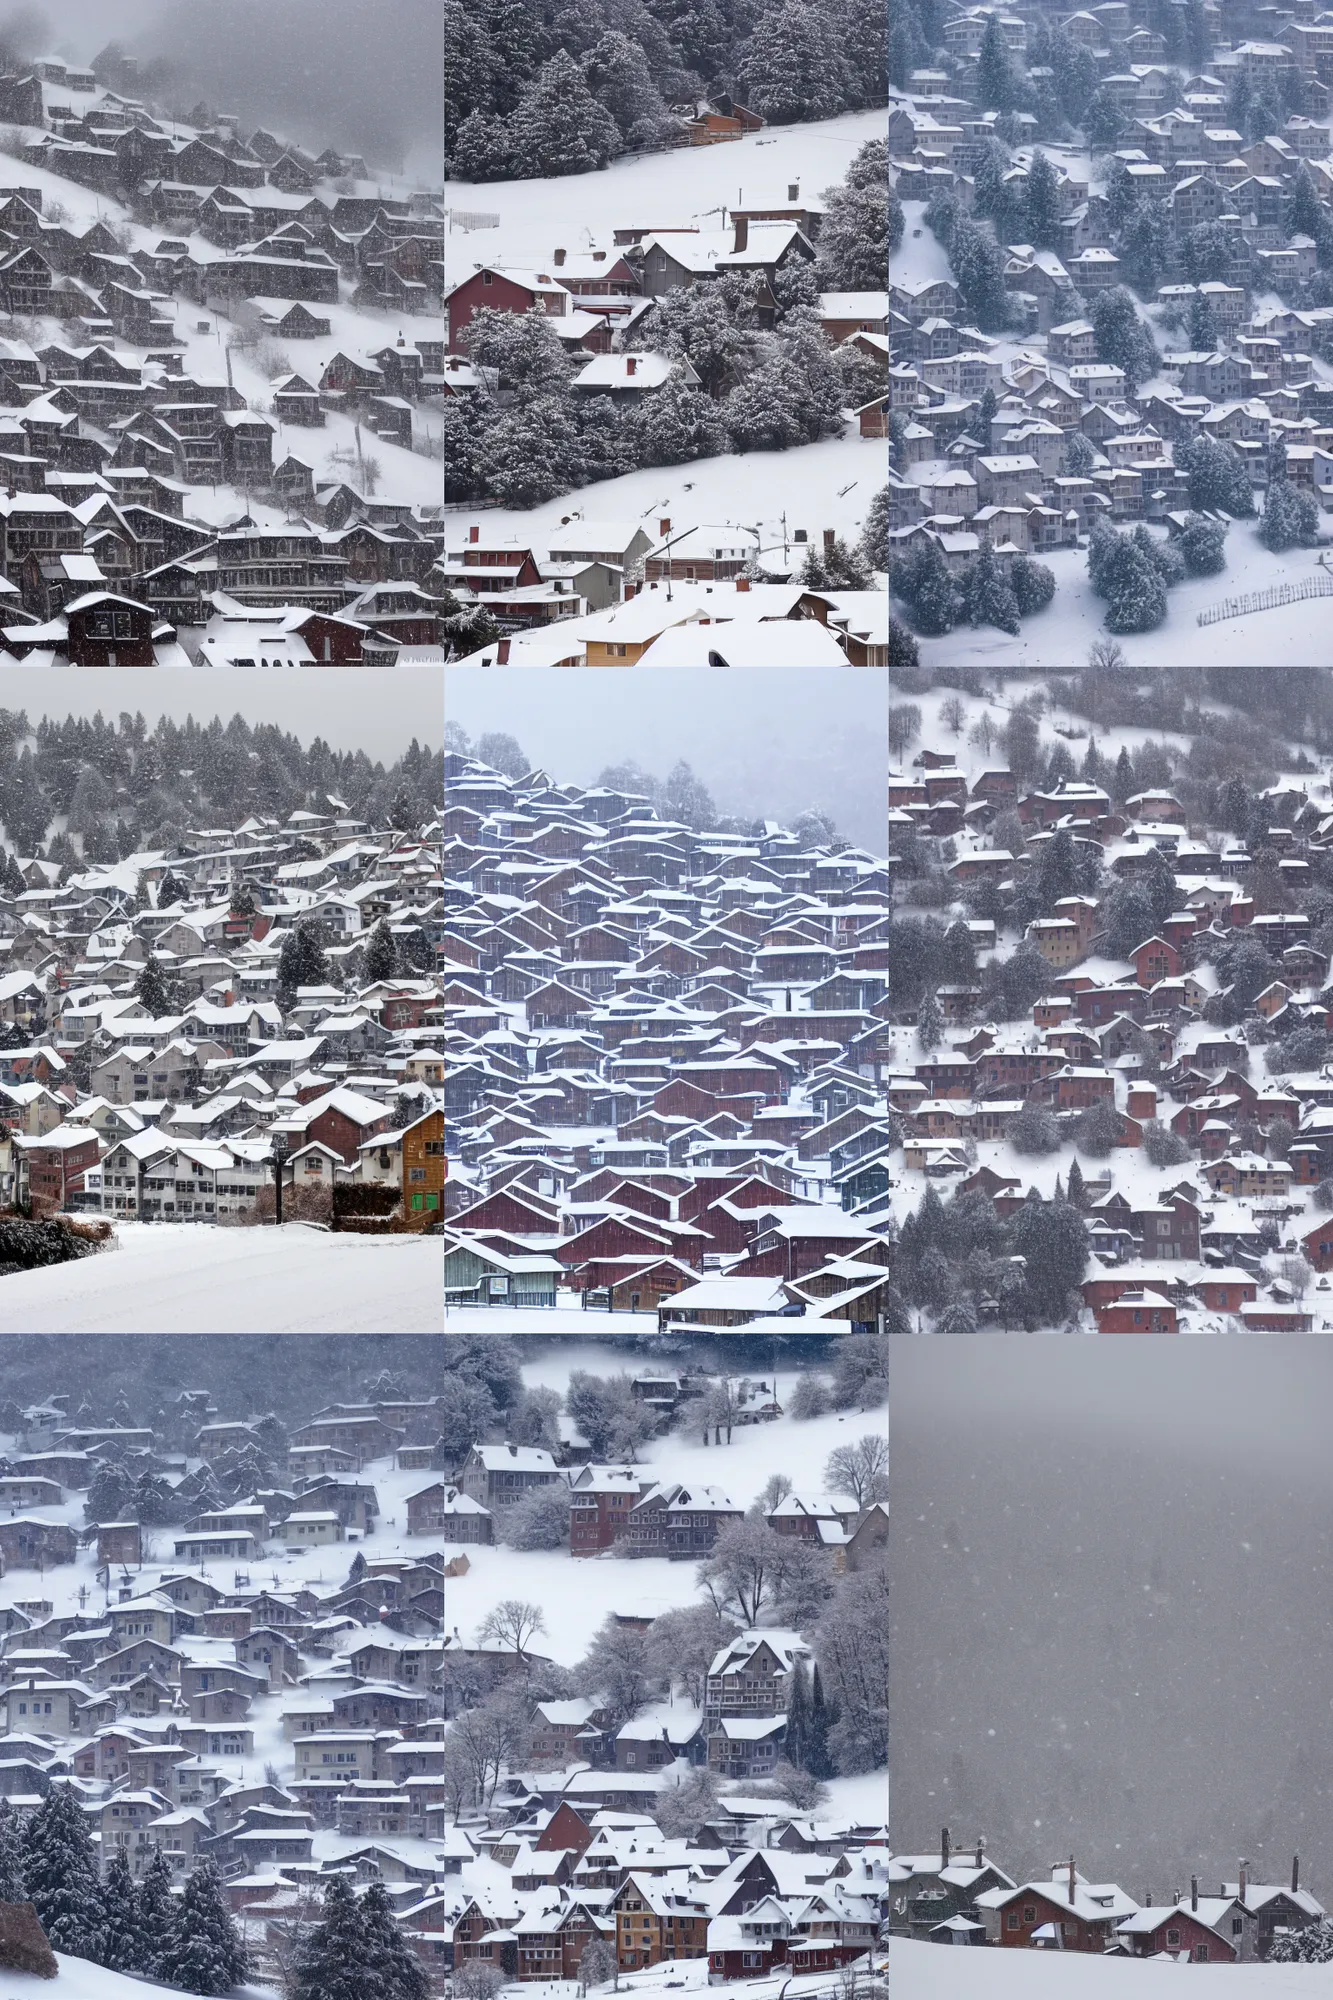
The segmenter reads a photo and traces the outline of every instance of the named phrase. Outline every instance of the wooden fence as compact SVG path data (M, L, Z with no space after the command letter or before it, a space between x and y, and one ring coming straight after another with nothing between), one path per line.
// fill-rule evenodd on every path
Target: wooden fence
M1333 594L1333 574L1323 571L1316 575L1307 576L1298 580L1271 585L1263 589L1226 598L1197 614L1197 623L1202 626L1266 609Z

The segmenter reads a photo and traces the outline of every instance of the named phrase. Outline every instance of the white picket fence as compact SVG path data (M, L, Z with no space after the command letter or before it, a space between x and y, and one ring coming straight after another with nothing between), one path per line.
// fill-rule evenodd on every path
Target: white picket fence
M462 231L498 228L501 220L500 215L496 213L451 209L445 212L452 227Z
M1323 571L1318 574L1226 598L1198 613L1197 624L1202 626L1266 609L1333 594L1333 574Z

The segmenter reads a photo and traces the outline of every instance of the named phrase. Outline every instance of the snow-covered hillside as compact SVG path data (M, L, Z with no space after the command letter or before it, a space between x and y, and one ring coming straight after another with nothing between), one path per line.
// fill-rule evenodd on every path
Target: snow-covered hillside
M441 1323L441 1247L438 1238L327 1234L296 1223L277 1230L129 1222L117 1225L120 1249L75 1262L8 1276L0 1289L0 1332L147 1332L294 1333L333 1329L348 1333L433 1332Z
M785 195L788 183L798 181L803 195L814 196L840 181L862 144L884 134L885 112L873 109L824 121L769 129L730 143L620 159L601 172L576 177L474 184L446 181L446 263L450 283L456 283L475 265L498 263L546 269L554 248L565 247L572 255L592 247L609 247L614 229L635 226L717 227L722 209ZM465 219L473 215L499 216L499 227L468 228Z
M97 1966L87 1960L56 1953L60 1972L55 1983L29 1974L6 1972L2 1975L5 2000L36 2000L39 1995L45 2000L144 2000L147 1993L176 1993L179 1989L163 1987L156 1982L126 1975ZM248 1985L233 1990L228 2000L277 2000L271 1988Z
M1333 1993L1333 1967L1326 1965L1292 1966L1248 1965L1238 1969L1183 1967L1156 1960L1137 1965L1069 1953L994 1949L953 1949L895 1939L890 1948L890 1975L893 2000L1103 2000L1103 1996L1116 1996L1116 2000L1152 2000L1185 1987L1202 2000L1242 1992L1250 2000L1310 2000Z

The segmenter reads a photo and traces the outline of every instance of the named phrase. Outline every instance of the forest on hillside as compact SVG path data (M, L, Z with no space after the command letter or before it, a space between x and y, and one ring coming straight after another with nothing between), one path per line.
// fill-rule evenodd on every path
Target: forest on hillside
M58 817L67 824L51 838L49 857L75 864L80 858L68 836L81 837L83 861L106 865L136 851L176 851L190 828L236 825L251 815L284 821L294 809L328 812L330 796L342 802L351 816L406 832L428 824L438 811L443 787L442 755L413 742L390 767L370 760L363 751L337 752L317 735L308 746L274 725L252 725L243 718L175 721L164 717L150 730L142 714L41 720L33 730L23 711L0 710L0 815L11 848L25 857L39 853Z
M882 0L547 0L444 0L446 171L467 182L556 176L598 169L625 151L651 150L679 141L681 112L726 92L773 124L800 123L887 104L887 73Z

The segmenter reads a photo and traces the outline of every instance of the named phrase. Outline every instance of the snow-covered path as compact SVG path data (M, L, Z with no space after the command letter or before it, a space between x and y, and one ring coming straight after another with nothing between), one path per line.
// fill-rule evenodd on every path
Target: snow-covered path
M0 1332L423 1333L439 1331L442 1321L442 1253L440 1239L334 1235L291 1224L281 1230L121 1223L117 1231L121 1248L70 1264L0 1278Z

